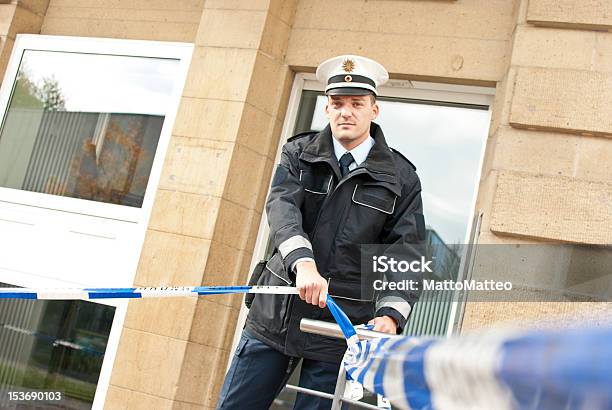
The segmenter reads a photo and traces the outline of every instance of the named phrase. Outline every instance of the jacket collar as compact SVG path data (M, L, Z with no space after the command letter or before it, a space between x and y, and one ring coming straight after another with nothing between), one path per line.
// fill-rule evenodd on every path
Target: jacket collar
M374 138L375 142L370 151L365 161L356 169L364 168L371 177L376 180L396 185L396 190L399 185L393 155L385 140L381 127L372 121L370 128L370 135ZM328 124L322 131L318 133L308 145L306 145L299 159L312 163L317 162L324 162L329 164L339 177L340 173L337 159L335 157L330 125Z

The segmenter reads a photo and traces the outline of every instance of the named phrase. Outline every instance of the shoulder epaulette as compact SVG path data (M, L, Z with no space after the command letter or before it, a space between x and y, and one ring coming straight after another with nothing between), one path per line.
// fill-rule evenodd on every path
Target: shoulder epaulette
M303 132L295 135L289 138L288 138L287 142L290 142L297 139L310 135L316 134L320 131L306 131L308 132Z
M396 153L407 162L408 162L415 172L417 170L416 166L409 160L399 151L393 148L389 147L392 152Z

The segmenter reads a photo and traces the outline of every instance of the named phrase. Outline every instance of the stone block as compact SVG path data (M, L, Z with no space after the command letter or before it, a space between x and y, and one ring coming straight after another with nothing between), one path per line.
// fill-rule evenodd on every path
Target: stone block
M283 71L284 71L282 80L284 83L281 87L281 92L276 111L275 112L275 118L277 123L273 132L273 135L275 139L275 145L277 145L281 135L282 127L286 114L293 84L296 72L290 69L287 65L283 65ZM276 147L272 146L272 150L275 151Z
M258 51L256 60L254 64L247 97L247 102L274 117L275 117L279 109L280 100L284 92L285 80L289 73L288 67L278 61L272 59L268 56Z
M198 28L198 23L169 22L137 21L93 19L65 18L55 18L47 17L44 21L40 33L47 35L57 35L112 38L166 41L189 42L193 42Z
M267 158L251 149L240 145L236 145L227 177L227 182L223 197L244 207L250 209L255 209L257 199L260 190L267 187L268 181L262 180Z
M487 280L508 281L512 282L512 290L496 294L487 295L483 292L474 292L472 300L491 301L560 301L571 300L572 296L562 292L580 292L580 297L594 296L602 293L592 286L600 276L604 281L607 277L607 267L612 261L612 251L602 251L600 247L573 246L557 244L547 246L542 244L519 246L515 243L500 243L491 245L479 245L473 263L471 278L477 280ZM610 286L602 288L610 293Z
M175 395L180 378L184 355L187 348L187 342L151 333L144 332L124 327L121 338L111 378L111 384L117 386L136 391L153 395L159 398L173 399Z
M495 134L500 126L503 125L508 124L510 115L511 103L514 91L514 86L517 70L517 69L511 66L501 81L496 84L496 90L491 110L492 110L491 123L489 131L490 136Z
M598 181L612 183L612 140L606 138L586 137L580 137L580 146L577 154L576 169L576 177L582 179L593 181Z
M260 215L252 210L229 200L222 199L220 203L217 220L215 225L214 240L216 240L240 250L251 250L248 242L249 234L255 224L258 223Z
M176 297L174 298L145 298L130 301L124 325L123 327L161 335L182 340L188 340L198 298L194 297ZM197 281L191 285L197 284Z
M4 75L6 72L6 70L14 44L14 40L6 36L0 36L0 46L1 44L0 53L0 81L4 80Z
M478 243L487 245L492 244L517 245L526 245L541 244L541 240L530 238L525 237L509 236L497 235L489 230L483 230L480 235L478 239Z
M245 254L241 261L241 265L238 274L237 279L237 283L243 284L247 283L251 275L252 269L260 260L259 259L255 260L253 258L253 253L249 251L250 252L245 252ZM231 301L235 304L232 305L238 312L242 306L242 298L235 298ZM259 223L250 231L257 233L259 227ZM253 249L255 245L255 241L254 240L251 249Z
M270 0L207 0L205 3L205 9L217 9L240 10L259 10L263 11L267 10L269 6Z
M208 410L208 409L212 410L216 409L213 407L206 407L204 406L191 403L183 402L174 400L172 410Z
M199 284L203 277L211 241L198 238L156 231L149 229L145 238L135 282L139 286L191 286Z
M550 328L560 328L579 325L610 326L611 303L584 302L580 303L554 302L468 302L466 306L465 315L463 322L462 331L466 331L491 327L495 325L499 326L503 324L518 326L523 329L527 327L539 329Z
M491 229L494 233L536 238L549 241L557 241L588 244L612 244L612 232L609 228L612 224L612 184L579 180L563 177L552 177L510 172L503 172L498 175L497 185L492 214Z
M301 2L298 0L269 0L269 12L273 15L278 17L287 24L291 26L293 24L298 5Z
M596 71L609 73L612 72L612 60L609 55L612 55L612 33L595 33L596 40L595 41L595 48L593 58L592 66L592 70Z
M40 33L43 22L43 16L34 12L27 8L21 7L17 7L14 16L8 35L10 37L14 39L17 34L23 34L27 33L32 34L36 34Z
M517 26L514 41L511 64L517 66L541 67L546 68L560 68L580 70L590 70L592 62L597 33L589 31L570 30L546 28L540 28L527 25L523 26Z
M266 21L266 11L250 10L206 9L204 10L196 39L196 45L200 46L221 47L228 47L258 49Z
M188 11L178 10L165 10L144 8L140 9L111 8L103 7L58 7L53 4L48 9L44 18L90 19L97 20L113 20L161 22L175 22L193 24L199 24L201 15L199 10Z
M8 36L17 8L17 5L13 4L0 4L0 34L4 36Z
M205 5L205 9L216 9L239 10L255 10L266 11L270 14L279 18L287 24L291 25L298 1L296 0L208 0Z
M392 75L396 73L409 74L413 76L422 76L432 81L440 78L453 79L459 82L472 82L481 85L491 85L504 77L507 70L506 61L509 45L507 40L496 40L458 37L449 42L449 37L431 36L419 34L394 34L371 32L367 33L341 30L329 30L294 27L289 42L286 61L289 66L301 69L315 70L319 63L335 55L344 54L354 54L365 55L382 63Z
M291 31L290 25L279 17L276 17L274 14L268 13L266 20L264 29L262 34L259 48L262 52L267 54L279 61L283 61L284 59Z
M181 401L191 403L200 404L206 407L214 405L218 399L218 395L213 393L215 385L221 382L225 376L227 351L222 351L212 347L189 342L186 349L180 379L178 383L175 399Z
M226 141L232 142L236 141L238 130L242 118L243 112L247 109L244 102L183 97L179 106L173 132L173 135L194 138L203 138L211 140Z
M160 180L159 188L166 190L176 190L181 192L219 197L223 194L228 171L234 148L234 143L179 137L174 136L170 142Z
M543 26L579 29L609 30L612 29L612 3L605 0L530 0L528 9L527 22Z
M301 29L305 28L347 32L348 31L361 31L364 38L372 33L397 34L453 38L474 38L496 40L508 40L511 36L515 21L515 2L504 0L490 0L485 8L481 3L475 2L395 1L338 0L332 2L324 0L299 1L293 27Z
M219 349L225 350L229 350L233 337L239 310L228 306L217 303L207 297L203 297L198 299L195 313L191 325L191 330L189 336L189 341ZM211 327L211 323L217 323L218 327Z
M278 136L275 132L276 121L271 115L250 104L244 104L242 115L240 119L240 128L237 130L236 139L239 144L248 148L264 156L269 156L272 146L278 142Z
M251 259L251 252L242 251L217 241L212 241L207 261L206 268L202 282L202 286L217 286L222 285L226 286L237 285L244 285L245 283L239 281L239 278L244 277L245 273L240 272L244 258ZM232 307L234 306L233 298L241 299L243 295L212 295L207 297L213 302L227 306Z
M49 0L18 0L18 6L27 9L36 14L42 15L44 16L48 8L49 4Z
M184 90L183 97L209 98L233 101L246 101L248 90L250 85L253 68L257 55L257 51L253 49L221 48L208 47L195 47Z
M116 386L110 385L107 391L104 403L104 408L110 410L128 410L127 405L132 392L131 390L126 389Z
M492 171L482 175L479 183L477 199L474 213L474 217L481 213L483 214L480 226L480 234L478 237L478 243L481 243L483 234L489 230L491 212L497 179L497 172Z
M612 135L612 106L608 103L612 97L612 74L588 71L533 68L519 68L517 75L509 122L513 126L523 128L559 131L585 135Z
M131 9L140 10L144 9L159 10L188 10L195 11L202 10L204 6L205 0L175 0L171 1L163 0L131 0L127 2L124 0L53 0L52 7L88 7L114 9ZM41 1L39 0L27 0L30 1Z
M152 409L161 410L173 410L173 401L168 399L163 398L152 395L126 389L116 386L110 385L104 404L104 408L110 410L148 410Z
M263 173L262 179L265 183L261 187L259 191L255 208L255 211L262 215L266 212L265 209L265 202L267 199L269 188L271 183L272 173L276 166L276 163L272 160L268 158L266 161L265 167Z
M493 164L493 168L497 170L505 170L555 176L562 176L573 177L575 170L575 161L581 137L564 134L521 130L505 126L499 128L496 137L496 144Z
M220 197L215 197L208 195L200 195L160 189L157 192L149 224L149 228L153 230L206 239L212 239L221 201Z

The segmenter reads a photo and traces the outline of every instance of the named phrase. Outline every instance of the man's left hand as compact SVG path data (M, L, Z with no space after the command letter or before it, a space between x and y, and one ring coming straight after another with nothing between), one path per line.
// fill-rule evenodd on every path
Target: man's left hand
M382 332L393 334L395 335L397 332L397 325L394 319L389 316L383 316L379 317L376 317L367 323L375 326L372 330Z

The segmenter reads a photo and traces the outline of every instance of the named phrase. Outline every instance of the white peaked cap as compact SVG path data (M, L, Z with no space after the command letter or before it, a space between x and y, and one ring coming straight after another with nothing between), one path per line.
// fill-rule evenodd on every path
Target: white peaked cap
M328 59L319 65L316 72L317 80L326 84L325 93L329 95L353 95L378 94L377 87L387 82L389 78L388 73L384 67L379 63L368 58L354 55L343 55Z

